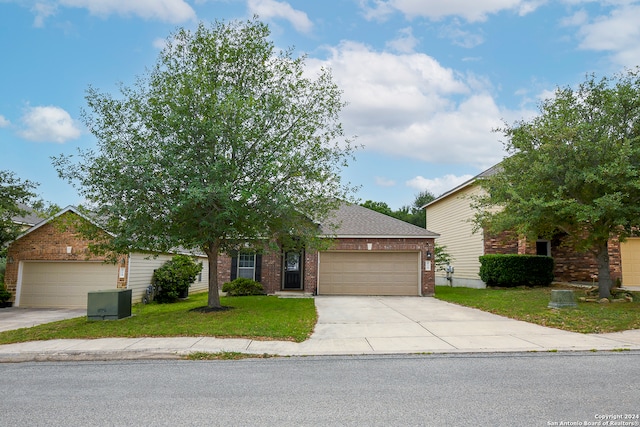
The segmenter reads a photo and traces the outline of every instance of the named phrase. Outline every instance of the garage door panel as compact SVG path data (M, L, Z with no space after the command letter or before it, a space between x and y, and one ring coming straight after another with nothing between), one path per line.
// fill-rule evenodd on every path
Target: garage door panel
M621 250L622 274L623 286L628 287L640 287L640 238L631 238L620 244Z
M319 286L318 290L320 294L357 295L419 295L420 267L419 253L395 252L322 252L320 255Z
M115 289L117 284L118 266L96 262L25 262L23 268L20 297L20 307L39 307L86 308L88 292L107 289Z

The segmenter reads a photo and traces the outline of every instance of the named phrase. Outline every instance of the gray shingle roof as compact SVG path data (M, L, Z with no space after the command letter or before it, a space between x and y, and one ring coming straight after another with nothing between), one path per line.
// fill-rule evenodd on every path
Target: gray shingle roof
M44 218L40 216L31 208L26 205L19 203L18 206L21 210L23 210L28 213L25 215L12 217L11 219L14 223L21 224L27 226L33 226L44 220Z
M321 225L322 233L326 235L334 235L337 237L396 237L419 238L434 238L440 236L437 234L425 229L389 216L364 207L354 204L343 203L333 214L325 224Z

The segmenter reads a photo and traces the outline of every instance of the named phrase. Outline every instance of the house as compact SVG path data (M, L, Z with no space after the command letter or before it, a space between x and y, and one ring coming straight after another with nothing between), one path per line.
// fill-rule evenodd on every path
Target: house
M220 285L237 277L248 277L261 282L269 294L284 292L342 295L401 295L428 296L434 293L434 266L432 262L434 240L438 235L427 230L362 207L345 203L334 212L331 223L339 226L320 226L322 236L332 240L330 248L322 251L304 250L284 253L269 251L263 253L244 251L231 256L221 254L218 260L218 281ZM15 298L14 305L24 307L86 307L87 292L105 289L132 289L133 302L140 301L155 269L172 257L169 253L155 257L145 253L120 254L116 264L106 263L104 255L96 255L89 250L90 241L81 237L67 218L93 222L75 208L68 207L53 217L33 226L9 245L5 283ZM206 257L200 256L204 269L189 292L208 291L208 265Z
M119 255L117 264L105 262L107 256L94 254L89 251L90 242L79 235L73 224L78 220L96 224L74 207L67 207L49 219L43 220L31 227L8 246L5 282L7 289L14 294L14 306L33 307L85 308L87 303L87 292L109 289L131 289L133 302L140 302L152 278L153 271L170 259L172 254L155 255L141 252ZM208 268L206 257L201 256L198 261L203 263L203 270L191 288L192 292L208 290Z
M434 240L438 234L358 205L343 203L328 221L338 226L321 225L321 235L332 240L332 245L328 250L318 251L269 252L262 254L254 252L241 252L232 257L223 254L219 259L218 272L218 283L225 283L237 277L247 277L261 282L269 294L281 292L297 292L324 295L392 295L431 296L434 292L434 266L432 259Z
M555 263L554 278L559 281L592 283L597 275L597 261L590 253L578 253L562 244L562 236L549 240L540 239L534 242L524 240L506 232L498 236L490 236L482 230L474 232L472 220L475 213L471 205L472 197L482 194L483 190L477 181L497 173L497 165L443 194L425 206L427 228L436 230L443 236L438 239L439 245L446 246L446 250L453 258L451 265L454 271L448 277L445 271L436 272L436 284L481 288L486 287L479 276L480 263L479 259L480 255L501 253L508 254L531 254L553 256ZM625 287L640 286L640 243L640 238L633 238L621 244L613 238L609 243L609 252L611 268L611 276L614 283L619 279Z

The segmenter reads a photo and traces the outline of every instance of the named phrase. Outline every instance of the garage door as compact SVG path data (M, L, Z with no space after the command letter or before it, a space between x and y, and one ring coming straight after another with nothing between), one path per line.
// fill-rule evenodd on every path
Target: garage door
M117 282L118 266L111 264L106 264L99 262L24 262L23 267L19 305L25 307L86 308L87 302L87 292L92 291L117 288Z
M640 238L631 238L621 244L622 279L624 287L640 287Z
M419 295L420 267L419 253L393 252L320 252L318 293L324 295L409 295L414 296Z

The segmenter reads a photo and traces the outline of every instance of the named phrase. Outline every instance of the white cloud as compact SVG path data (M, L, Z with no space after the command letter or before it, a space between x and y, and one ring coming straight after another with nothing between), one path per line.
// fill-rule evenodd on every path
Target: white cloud
M156 20L173 23L180 23L196 19L196 13L186 1L182 0L60 0L58 4L68 7L84 8L88 9L91 14L99 16L108 16L112 14L117 14L125 16L134 15L145 19Z
M471 175L466 175L458 176L450 174L445 175L445 176L432 179L425 178L421 176L417 176L406 182L406 185L411 188L421 191L427 190L437 197L474 177Z
M0 128L7 127L11 124L9 120L4 117L3 115L0 115Z
M367 19L384 19L394 11L398 11L404 14L409 19L419 16L437 20L451 16L459 16L470 22L487 20L487 15L497 13L504 10L512 10L522 15L530 13L540 6L545 1L507 0L458 0L436 1L414 0L361 0L360 5Z
M40 28L44 26L44 20L50 16L55 14L57 10L57 5L49 3L37 2L32 6L31 11L35 13L34 24L33 22L34 27Z
M382 177L377 176L376 178L375 176L375 181L376 185L383 187L392 187L396 185L396 181L392 180Z
M38 106L36 107L30 107L22 118L22 122L25 128L18 133L24 138L32 141L43 142L53 142L62 143L80 137L81 131L71 117L68 112L61 108L53 106Z
M471 164L481 168L489 167L503 158L503 147L493 130L503 125L502 119L521 118L520 113L499 108L490 94L491 89L486 81L471 75L464 75L441 65L434 59L422 53L400 54L374 51L362 44L353 42L345 42L330 50L330 57L325 61L309 60L308 65L313 69L323 66L330 68L335 81L344 91L343 98L349 105L343 110L342 121L347 135L358 135L357 142L372 151L430 162L440 162L450 164Z
M307 15L307 14L299 10L294 9L289 3L272 0L248 0L248 7L251 14L256 14L262 19L269 20L273 18L282 18L290 22L297 31L304 33L310 33L313 28L313 24Z
M585 50L589 50L611 52L612 61L623 66L633 67L640 64L640 45L638 41L640 37L640 27L638 23L640 19L640 5L634 4L624 4L613 9L609 15L597 17L589 20L584 12L580 12L564 22L567 25L579 25L578 35L581 40L579 47Z
M387 46L392 49L400 53L412 53L420 41L413 35L413 31L411 27L406 27L408 28L401 29L397 38L388 42L387 41Z

